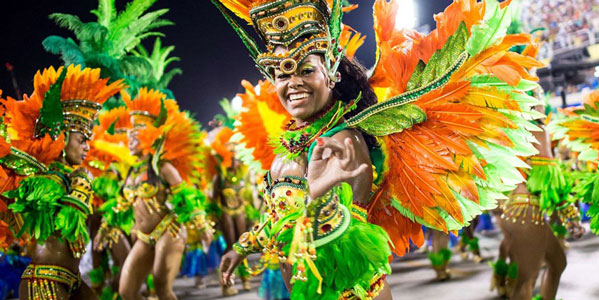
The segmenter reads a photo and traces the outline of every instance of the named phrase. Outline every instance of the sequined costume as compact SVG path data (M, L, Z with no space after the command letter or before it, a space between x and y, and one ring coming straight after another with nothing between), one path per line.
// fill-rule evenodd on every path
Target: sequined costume
M34 92L22 101L10 99L3 102L7 109L4 122L7 128L5 139L10 141L11 147L9 154L0 159L3 168L12 176L25 176L9 191L2 193L11 203L8 208L23 220L19 228L13 228L19 237L28 236L42 246L49 238L56 239L69 246L71 258L78 260L85 251L85 245L89 240L86 224L87 217L92 211L92 180L86 172L63 164L60 154L65 147L65 137L74 132L82 134L86 140L92 137L92 124L101 108L101 104L124 87L120 80L108 85L108 79L100 78L100 70L71 66L55 69L51 67L37 73L34 78ZM79 287L80 278L77 270L70 270L61 266L44 264L43 259L34 255L32 264L25 272L22 278L28 285L29 299L56 299L56 284L64 285L70 293Z
M344 130L356 129L377 139L377 145L369 149L375 175L369 204L354 203L352 189L343 183L317 199L307 199L307 178L289 177L265 178L265 204L268 209L260 224L242 236L234 248L240 254L268 251L279 256L282 262L293 265L293 299L372 299L382 289L385 276L390 272L387 260L392 251L403 256L411 241L419 245L423 242L421 224L444 232L460 229L483 210L495 208L497 199L523 181L516 168L519 164L516 155L529 156L535 153L528 130L537 128L526 121L539 116L529 108L539 102L523 93L536 87L535 78L525 69L542 65L535 60L506 51L514 45L531 45L530 35L505 35L511 9L509 2L457 0L437 17L437 29L425 36L412 31L395 29L395 17L400 5L398 1L379 0L374 3L375 31L377 38L377 63L368 81L378 97L378 103L360 111L354 109L361 97L336 102L316 116L305 126L299 126L287 117L268 82L259 83L259 90L247 84L243 99L246 110L239 115L241 141L267 171L276 155L290 159L305 156L309 162L318 137L330 137ZM339 82L338 68L345 56L351 57L361 40L340 22L343 12L351 10L353 6L342 7L341 1L307 0L212 0L239 35L262 74L271 81L275 81L273 69L292 75L310 54L322 55L327 74L332 81ZM227 9L254 26L267 49L262 49L229 14ZM287 47L287 51L275 52L277 46ZM278 128L278 136L268 136Z

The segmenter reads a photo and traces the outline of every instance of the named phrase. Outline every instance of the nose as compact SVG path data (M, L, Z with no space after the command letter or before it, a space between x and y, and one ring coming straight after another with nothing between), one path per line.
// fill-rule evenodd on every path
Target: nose
M86 152L88 152L90 149L89 143L87 140L84 144L84 146L83 150Z
M294 75L296 74L291 74L289 81L289 87L293 89L297 88L301 86L302 86L303 82L300 76Z

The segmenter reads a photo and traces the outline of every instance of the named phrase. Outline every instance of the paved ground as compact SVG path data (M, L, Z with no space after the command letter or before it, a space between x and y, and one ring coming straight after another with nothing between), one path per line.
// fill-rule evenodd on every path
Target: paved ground
M488 290L491 274L491 269L486 263L476 264L469 261L462 261L458 255L454 255L450 268L453 276L450 281L442 283L433 282L434 272L430 267L429 261L424 254L413 253L392 263L393 273L388 279L395 300L412 299L459 300L482 300L499 299ZM573 299L580 300L599 299L599 238L588 233L581 239L570 243L571 247L567 254L568 260L568 266L562 277L557 299L569 300ZM253 291L240 294L234 297L222 298L215 278L209 278L207 288L200 289L193 287L193 280L187 279L178 279L175 289L181 300L227 299L232 300L258 300L257 291L260 278L254 278L253 283L254 287ZM501 238L500 234L495 233L488 236L480 236L480 245L483 256L492 258L496 256L499 242ZM541 283L538 279L537 285Z

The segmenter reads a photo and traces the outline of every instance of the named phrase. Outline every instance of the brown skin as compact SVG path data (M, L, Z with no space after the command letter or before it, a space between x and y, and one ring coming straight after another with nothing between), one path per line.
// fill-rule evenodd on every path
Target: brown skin
M63 267L68 269L75 274L79 274L79 265L80 259L73 257L67 243L59 241L59 233L55 233L54 235L49 237L43 245L37 244L32 256L32 264L54 265ZM64 163L71 167L82 163L89 148L87 140L83 134L76 132L71 132L64 149L65 155L65 159ZM69 295L67 287L61 284L56 284L56 291L59 300L68 299L98 299L92 289L83 282L81 282L81 286L74 291L73 295ZM22 280L19 287L19 295L21 300L29 300L27 286L27 281ZM74 173L83 172L90 174L87 170L80 168L74 171Z
M441 231L435 230L431 230L432 240L432 252L437 253L443 249L448 248L449 244L449 235ZM443 264L434 268L437 275L437 280L440 281L446 280L450 278L448 267L449 262L444 262Z
M159 238L155 246L148 245L140 240L136 240L124 263L119 285L119 294L124 300L135 299L142 299L140 289L150 272L154 275L154 283L157 295L162 300L177 299L172 289L175 278L178 272L182 256L185 248L186 234L185 227L181 226L179 236L175 238L170 233L166 232ZM135 220L135 230L150 234L167 213L166 209L159 212L150 213L142 199L136 199L133 205ZM180 175L174 166L167 162L162 165L159 176L171 186L175 186L182 182ZM141 153L135 130L129 137L129 146L132 154L138 155ZM125 185L135 185L142 182L143 176L134 177L130 176L125 180ZM169 192L165 189L161 189L156 196L158 201L163 204Z
M315 148L309 163L305 154L292 161L287 160L282 157L276 157L270 170L272 178L287 176L307 177L310 188L310 197L313 199L323 195L332 188L345 181L352 186L355 200L367 204L372 183L372 173L370 157L366 144L362 136L358 131L349 129L342 131L329 138L320 138ZM328 76L321 56L315 55L310 55L294 74L285 74L275 71L275 87L281 103L300 125L304 123L332 103L332 91L334 84ZM243 261L244 257L233 251L228 251L221 260L221 284L231 284L231 277L235 268ZM290 265L280 264L284 280L288 288L292 287L290 281L292 274ZM386 283L385 288L375 299L393 299ZM296 100L291 98L302 94L307 96Z
M541 292L543 299L555 299L561 275L567 265L565 253L558 240L553 233L547 221L544 225L536 225L530 221L523 224L519 221L515 222L498 218L500 226L504 234L504 239L501 244L500 256L508 255L511 261L518 263L518 277L514 288L508 296L513 300L527 300L532 298L534 285L544 261L547 267L542 279ZM550 146L550 139L548 133L544 130L540 132L533 132L540 144L536 145L541 157L553 158ZM521 194L529 194L526 184L522 183L518 185L514 193ZM532 212L529 208L523 215L529 216Z

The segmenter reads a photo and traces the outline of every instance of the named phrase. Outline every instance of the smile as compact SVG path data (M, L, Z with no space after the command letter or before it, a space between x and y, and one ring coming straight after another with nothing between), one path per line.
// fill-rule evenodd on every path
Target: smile
M289 100L291 101L295 101L304 99L309 97L310 95L311 94L307 93L303 92L305 93L300 93L290 94L289 96Z

